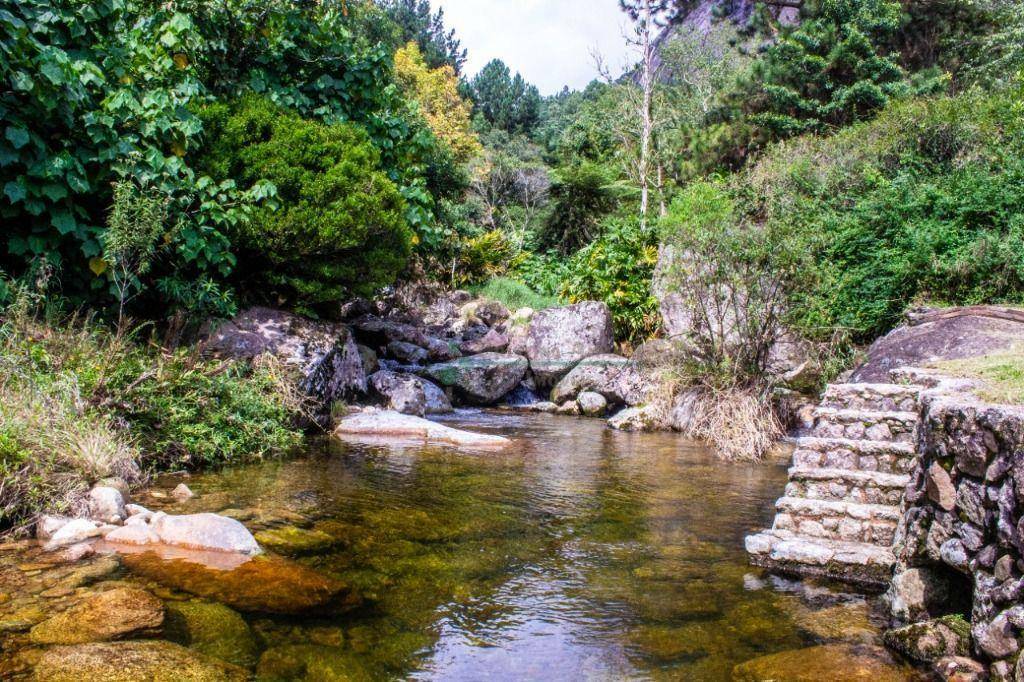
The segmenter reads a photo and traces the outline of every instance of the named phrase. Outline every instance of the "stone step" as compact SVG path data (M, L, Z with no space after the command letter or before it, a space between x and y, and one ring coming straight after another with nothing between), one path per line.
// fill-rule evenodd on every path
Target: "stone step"
M913 385L893 384L832 384L827 387L822 402L822 407L830 408L860 410L915 412L918 406L917 399L922 387Z
M914 464L916 453L915 445L910 443L834 438L803 437L795 439L795 449L793 457L793 466L804 469L815 468L841 469L899 474L909 473Z
M809 499L843 501L865 504L878 504L898 506L902 500L904 490L910 479L909 475L883 473L872 471L856 471L843 469L811 468L806 469L794 467L789 471L789 482L785 491L786 497L800 497Z
M895 561L891 548L868 544L846 542L801 536L787 531L771 530L748 536L745 544L752 563L757 566L787 574L822 576L873 587L885 587L889 582Z
M888 546L892 544L900 514L898 507L889 505L877 505L831 500L821 500L793 497L782 497L776 504L777 510L773 530L787 530L804 536Z
M819 407L814 412L814 425L810 434L815 437L830 438L865 439L879 441L914 442L915 438L916 426L919 420L917 412L896 412Z

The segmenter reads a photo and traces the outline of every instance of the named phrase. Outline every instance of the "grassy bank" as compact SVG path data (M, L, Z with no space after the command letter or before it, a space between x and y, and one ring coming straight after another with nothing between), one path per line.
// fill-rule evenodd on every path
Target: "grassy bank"
M76 511L92 483L111 477L122 478L130 484L141 482L150 473L249 461L283 453L298 443L301 435L295 418L302 404L286 380L282 368L269 360L250 365L204 359L191 350L166 350L148 339L145 328L119 335L90 319L45 318L14 305L0 315L0 534L24 528L39 511Z
M936 363L935 367L953 376L976 380L981 386L974 392L982 399L994 403L1014 405L1024 405L1024 349L1015 347L1009 350L980 357Z

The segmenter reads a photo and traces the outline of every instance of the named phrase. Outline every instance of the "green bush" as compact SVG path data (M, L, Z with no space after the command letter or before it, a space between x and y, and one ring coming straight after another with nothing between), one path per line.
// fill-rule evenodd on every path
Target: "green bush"
M899 103L888 107L876 120L849 128L829 138L807 136L779 146L731 183L742 211L737 220L750 224L786 226L803 235L802 244L814 258L812 283L792 295L792 320L808 335L829 338L835 330L849 330L855 341L868 342L893 327L910 304L928 301L951 304L1024 301L1024 112L1012 94L971 94Z
M535 310L541 310L559 305L559 301L557 297L539 294L523 283L506 277L497 277L489 280L481 286L471 288L472 292L484 298L498 301L502 303L512 311L522 308L531 308Z
M658 259L657 239L653 230L641 228L638 219L612 219L603 224L601 237L576 253L569 262L562 288L562 296L573 303L586 300L604 301L611 310L617 338L633 341L644 341L655 333L659 324L658 308L651 289L654 269Z
M540 246L557 250L563 254L569 254L586 245L599 236L601 227L601 219L614 210L626 192L610 167L589 161L582 161L574 165L563 167L557 171L551 190L552 208L548 219L539 236Z
M276 187L276 205L263 207L251 219L236 226L231 235L239 255L239 272L250 292L275 296L307 309L324 309L350 295L372 295L375 290L393 281L411 253L411 234L404 217L405 203L399 191L380 168L378 154L363 131L348 124L327 125L305 119L284 110L265 99L249 95L229 104L212 104L200 112L208 137L202 164L213 177L234 179L245 188L265 179Z

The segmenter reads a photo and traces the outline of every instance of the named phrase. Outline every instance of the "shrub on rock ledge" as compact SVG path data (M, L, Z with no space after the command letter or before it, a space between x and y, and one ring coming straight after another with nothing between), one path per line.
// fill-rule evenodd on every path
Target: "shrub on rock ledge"
M247 289L264 297L274 295L311 310L351 295L368 295L393 281L411 253L411 233L404 217L405 203L397 188L380 167L379 154L361 128L348 124L327 125L301 118L260 97L246 96L230 104L213 104L200 111L209 138L203 164L214 178L234 180L246 188L267 180L276 187L276 206L266 206L249 221L236 226L231 236L239 256L239 272Z

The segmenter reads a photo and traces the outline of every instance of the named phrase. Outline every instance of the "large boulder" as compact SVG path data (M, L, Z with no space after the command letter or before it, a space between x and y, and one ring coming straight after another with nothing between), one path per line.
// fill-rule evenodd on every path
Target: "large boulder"
M403 413L422 417L427 414L441 414L453 412L451 403L443 391L431 382L417 376L386 371L381 371L371 376L369 381L374 393L379 396L388 409Z
M512 354L484 353L478 355L462 358L446 363L431 365L424 371L428 377L444 386L453 388L459 397L471 404L488 405L496 403L513 390L525 377L529 365L525 358Z
M531 320L526 345L526 349L531 368L539 386L547 388L552 386L576 366L583 359L597 355L611 353L614 348L614 339L611 314L607 305L600 302L582 302L571 306L546 309L535 313Z
M551 401L560 404L577 397L580 393L588 391L599 393L612 405L636 406L646 403L651 389L651 383L646 379L638 365L621 356L610 354L604 354L584 359L556 384L551 393Z
M326 409L334 400L349 400L365 393L367 389L366 376L362 359L352 334L346 325L316 321L286 312L263 307L252 307L215 329L206 339L206 351L218 357L252 359L264 354L273 355L289 366L296 368L300 376L300 388Z
M203 655L176 644L164 641L132 641L124 642L93 643L49 648L42 653L35 667L34 679L50 682L135 682L142 679L151 682L241 682L250 678L246 670Z
M424 419L391 411L367 411L343 418L337 426L335 433L343 439L374 442L401 442L436 443L472 447L503 447L509 444L509 440L504 437L465 431L449 427Z
M992 306L976 306L968 308L957 308L923 311L912 314L909 322L876 341L868 350L866 361L854 371L850 381L868 383L882 383L890 381L890 372L901 367L920 367L937 361L970 358L1006 351L1024 343L1024 312Z
M152 636L159 633L164 622L165 612L161 601L148 592L135 588L120 588L109 591L93 594L69 609L50 618L33 627L30 633L30 640L37 644L75 644Z
M883 639L887 646L914 660L922 662L934 662L950 656L965 657L971 655L971 626L962 617L954 615L890 630L884 633Z
M463 355L473 355L491 352L502 353L509 347L509 338L493 329L488 329L484 334L475 338L464 340L460 345L460 349Z

